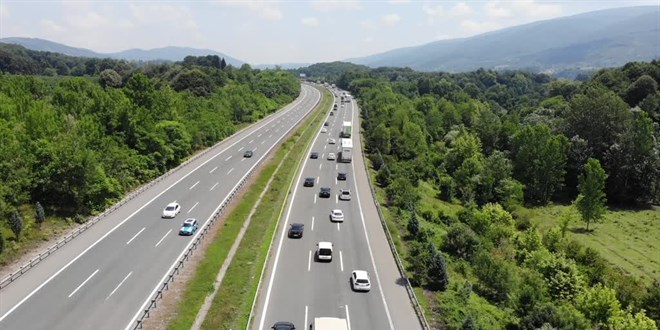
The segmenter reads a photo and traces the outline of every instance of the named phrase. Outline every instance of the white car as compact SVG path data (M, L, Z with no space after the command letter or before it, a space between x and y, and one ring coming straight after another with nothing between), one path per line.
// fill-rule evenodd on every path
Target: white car
M333 248L333 244L330 242L318 242L317 247L316 256L318 261L328 261L328 262L332 261Z
M332 211L331 209L330 215L331 221L336 222L343 222L344 220L344 215L342 210L338 209L333 209Z
M173 202L169 204L168 204L163 211L162 216L162 218L175 218L178 213L179 213L181 208L179 204L177 202Z
M329 138L328 141L329 144L336 144L336 140L333 138Z
M338 195L339 200L351 201L351 194L349 189L343 190L343 189L339 191L339 197Z
M370 291L371 286L370 283L370 279L367 271L361 270L353 270L351 278L351 286L354 291L366 291L366 292Z
M336 156L335 154L331 152L332 153L328 153L327 160L336 160Z
M321 133L327 133L327 128L323 127L321 130Z

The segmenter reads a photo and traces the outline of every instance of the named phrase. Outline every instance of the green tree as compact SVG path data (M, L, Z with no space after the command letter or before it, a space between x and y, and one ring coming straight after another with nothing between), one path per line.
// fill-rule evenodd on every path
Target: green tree
M650 76L645 74L641 76L634 82L629 86L626 92L625 97L626 100L631 107L635 107L636 106L649 95L655 93L658 89L658 83Z
M23 225L23 220L18 211L13 211L10 216L9 221L9 225L11 230L14 234L17 240L20 239L20 235L23 229L24 223Z
M613 289L606 287L599 283L594 286L585 290L581 294L576 297L575 306L579 310L589 319L594 322L602 325L606 325L609 318L616 315L621 309L620 303L616 297L616 293Z
M99 79L99 83L100 83L102 87L110 87L114 88L121 87L122 82L122 78L115 70L111 69L104 69L100 74Z
M407 225L407 229L409 233L411 238L415 238L419 235L421 228L420 229L420 224L415 212L412 212L412 213Z
M607 175L597 159L589 158L585 167L585 173L579 176L579 194L575 202L577 208L581 215L582 220L586 222L588 232L590 223L599 221L604 215L606 211L606 196L604 191L607 177Z
M645 315L643 310L636 313L633 312L632 307L628 307L627 311L621 311L616 314L609 319L607 325L608 329L613 330L656 330L658 329L654 320Z
M446 259L444 257L441 253L434 248L431 253L431 257L430 262L428 268L428 272L429 286L435 290L444 291L448 288L449 284L449 277Z
M388 199L390 205L402 208L410 211L415 209L418 203L421 198L419 194L415 188L412 184L408 179L402 177L398 177L387 187L386 192Z
M0 232L0 253L1 255L4 250L5 242L5 241L4 237L1 231Z
M372 150L377 150L384 154L389 154L391 151L390 132L389 128L386 127L384 123L379 123L373 130L369 136L369 143L368 147Z
M473 314L468 314L468 315L463 322L461 326L461 330L476 330L480 329L480 328L472 315Z
M514 177L526 186L525 196L526 200L533 203L545 204L549 201L553 194L561 185L564 179L566 161L567 157L568 140L562 135L554 135L547 126L526 126L513 136L513 143Z
M41 226L41 225L45 220L45 211L43 207L40 202L37 201L35 205L35 220L38 225Z
M442 244L442 250L457 257L467 260L471 260L474 255L480 250L480 242L478 236L467 226L461 223L451 224L444 238Z

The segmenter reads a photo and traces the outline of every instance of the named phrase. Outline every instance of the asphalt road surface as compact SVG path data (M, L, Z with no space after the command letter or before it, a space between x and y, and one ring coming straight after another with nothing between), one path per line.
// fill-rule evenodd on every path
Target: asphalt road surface
M305 159L293 188L293 194L271 250L267 271L262 281L251 328L260 330L268 329L277 321L292 321L300 329L307 329L315 317L336 317L348 319L349 329L357 330L384 329L399 329L408 330L422 329L404 287L400 283L400 276L380 222L368 184L368 178L362 158L359 134L359 119L355 101L339 106L334 116L328 116L327 134L319 131L308 153L319 152L319 159ZM339 134L343 121L353 121L353 163L341 163L326 159L331 151L338 155L340 143ZM356 269L368 271L371 279L371 292L353 292L350 285L351 272ZM316 244L321 241L333 242L333 260L329 262L319 262L315 260ZM287 238L287 231L290 224L295 222L304 223L305 227L303 239ZM343 223L332 223L329 216L331 209L342 209L345 219ZM352 197L350 201L338 200L337 195L340 189L350 189ZM331 187L331 198L319 198L320 187ZM347 181L336 181L337 171L348 172ZM303 187L303 180L310 177L315 179L315 187ZM328 138L334 138L337 144L329 144Z
M229 193L269 150L281 143L281 139L319 103L321 94L318 89L303 84L300 97L287 107L227 139L205 154L156 184L96 224L0 292L0 329L79 329L112 330L130 328L168 274L196 236L179 236L178 231L185 218L196 218L202 228ZM162 209L173 200L181 204L181 213L174 219L161 219ZM242 157L247 149L255 153L251 158Z

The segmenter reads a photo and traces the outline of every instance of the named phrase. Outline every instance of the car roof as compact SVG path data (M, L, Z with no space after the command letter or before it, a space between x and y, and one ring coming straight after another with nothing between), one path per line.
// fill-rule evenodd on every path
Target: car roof
M315 180L316 179L312 177L308 177L304 179L307 181Z
M180 205L176 202L171 202L173 203L169 203L167 206L169 207L170 206L176 206Z
M292 227L296 228L299 227L304 227L304 224L300 223L292 223L291 226Z
M361 279L366 279L370 276L368 276L368 272L363 270L354 270L353 273L354 273L356 278Z
M332 212L337 213L343 213L341 209L333 209Z
M185 220L184 223L192 223L196 221L196 219L194 218L189 218Z
M329 187L322 187L320 188L322 191L327 190L328 191L332 189Z
M331 249L332 247L332 243L330 242L319 242L318 245L319 248L327 248Z

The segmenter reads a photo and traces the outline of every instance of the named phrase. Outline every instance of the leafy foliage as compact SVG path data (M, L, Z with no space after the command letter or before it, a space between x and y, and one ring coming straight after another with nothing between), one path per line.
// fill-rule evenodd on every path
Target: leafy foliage
M607 175L600 165L598 160L590 158L585 166L585 173L579 177L579 188L580 194L576 200L575 204L583 219L587 224L587 230L589 230L589 223L599 221L603 216L606 210L605 204L607 199L604 192Z

